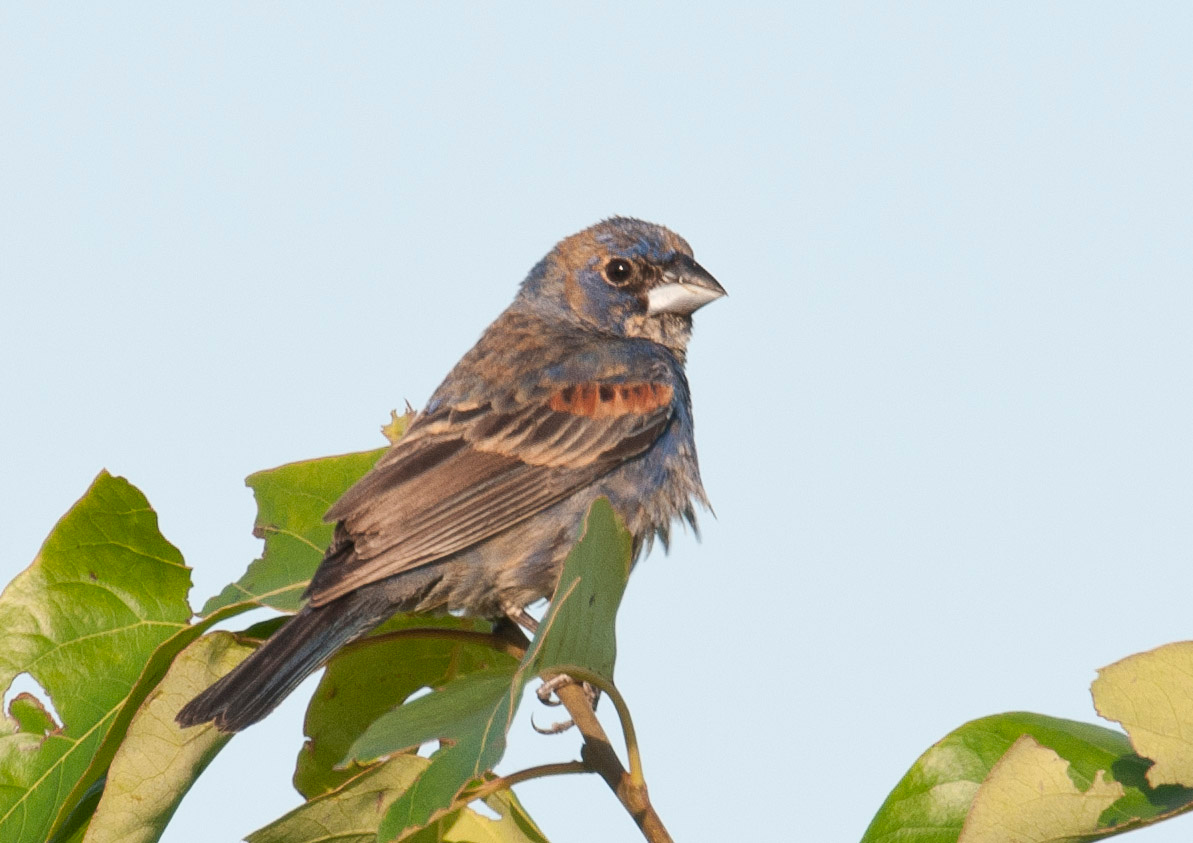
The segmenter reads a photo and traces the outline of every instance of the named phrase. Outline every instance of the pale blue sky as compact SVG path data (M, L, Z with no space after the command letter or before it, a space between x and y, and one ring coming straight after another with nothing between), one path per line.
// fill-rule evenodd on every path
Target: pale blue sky
M139 485L193 568L197 607L258 553L245 474L291 460L377 446L389 409L422 402L556 240L610 214L640 215L681 232L730 294L700 313L690 361L702 471L718 516L634 573L621 614L618 682L634 711L654 803L678 841L779 838L856 841L890 788L924 748L967 719L1014 708L1095 721L1087 690L1095 669L1141 649L1192 637L1193 533L1193 14L1186 3L1108 4L600 4L589 8L275 4L7 5L0 13L0 442L0 580L28 565L48 531L103 466ZM289 782L307 687L265 723L236 738L181 806L168 843L236 839L298 802ZM637 832L600 780L574 778L523 786L521 797L554 841L634 840ZM506 766L575 757L576 739L535 736L521 721ZM1140 843L1189 839L1188 818L1134 835Z

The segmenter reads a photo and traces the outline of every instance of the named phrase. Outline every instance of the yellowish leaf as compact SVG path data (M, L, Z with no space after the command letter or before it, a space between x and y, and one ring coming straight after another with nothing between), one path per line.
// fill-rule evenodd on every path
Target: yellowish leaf
M1145 775L1152 788L1167 784L1193 785L1193 642L1177 642L1131 656L1101 670L1091 689L1096 709L1104 717L1121 723L1137 753L1156 762Z
M957 843L1056 843L1081 838L1097 831L1098 818L1106 808L1123 796L1124 791L1121 783L1105 780L1103 771L1098 770L1095 780L1085 792L1080 791L1068 776L1069 763L1051 749L1042 746L1028 735L1018 739L994 766L979 788Z
M391 420L388 424L383 426L381 430L391 445L397 443L404 435L408 426L414 415L413 409L408 405L403 414L399 415L396 410L391 410Z
M148 697L131 721L126 738L112 760L104 793L84 839L84 843L120 840L124 843L150 843L158 839L187 789L232 735L218 732L212 726L182 730L173 719L185 703L237 664L253 650L226 632L217 632L192 642L175 660L163 681Z

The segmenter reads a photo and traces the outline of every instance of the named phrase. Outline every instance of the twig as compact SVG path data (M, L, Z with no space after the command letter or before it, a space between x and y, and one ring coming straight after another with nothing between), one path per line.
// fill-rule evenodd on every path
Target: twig
M636 733L628 707L618 689L602 675L577 665L560 665L552 671L557 675L562 674L587 683L597 688L608 696L617 710L626 744L630 778L635 785L645 788L645 782Z
M557 693L584 738L581 756L585 763L602 777L636 822L646 839L652 843L674 843L652 805L644 783L636 783L620 762L594 712L586 694L578 683L558 688Z

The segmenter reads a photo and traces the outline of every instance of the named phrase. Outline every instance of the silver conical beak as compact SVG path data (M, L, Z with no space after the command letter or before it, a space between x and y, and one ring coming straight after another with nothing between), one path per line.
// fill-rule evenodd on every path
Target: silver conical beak
M689 315L709 302L726 295L726 291L713 276L691 258L680 254L665 271L660 284L650 289L647 294L649 314L670 313Z

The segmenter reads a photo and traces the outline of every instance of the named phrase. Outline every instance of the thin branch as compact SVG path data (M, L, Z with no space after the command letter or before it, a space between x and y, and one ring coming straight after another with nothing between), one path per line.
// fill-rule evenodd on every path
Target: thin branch
M646 839L652 843L674 843L650 802L645 783L636 783L620 762L594 712L586 694L579 684L571 684L558 689L557 693L585 740L581 755L585 763L602 777L636 822Z
M617 688L602 675L577 665L560 665L551 672L564 674L593 685L609 697L617 710L626 744L630 776L635 785L645 788L645 782L636 733L627 704Z

